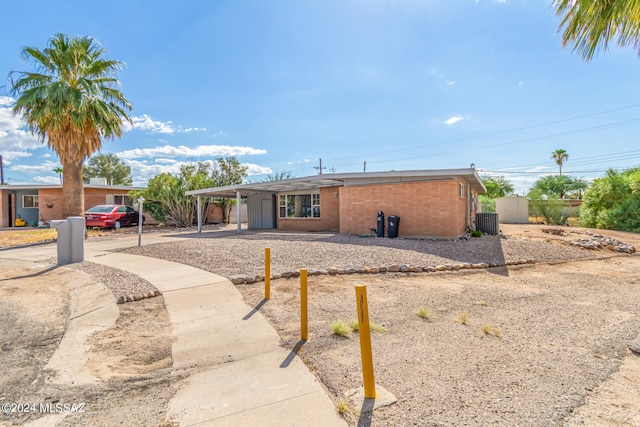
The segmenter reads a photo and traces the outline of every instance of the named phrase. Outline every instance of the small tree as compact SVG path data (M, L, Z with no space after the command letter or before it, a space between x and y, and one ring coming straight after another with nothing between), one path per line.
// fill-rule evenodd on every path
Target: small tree
M582 193L588 186L585 180L578 178L573 178L566 176L561 176L546 176L538 180L531 189L530 191L536 190L541 194L546 196L549 198L564 199L565 197L574 198L581 198Z
M61 166L57 166L57 167L53 169L53 172L58 174L59 176L60 183L62 186L63 182L63 173L64 171L62 167Z
M218 158L213 168L211 176L214 186L218 187L239 184L241 184L247 175L247 166L241 165L235 156L231 156L224 158ZM229 223L229 219L231 208L236 201L224 198L217 201L217 203L223 208L223 223Z
M531 203L531 208L534 215L543 217L547 224L551 224L562 225L566 224L570 215L569 204L563 199L568 195L581 195L583 190L587 187L586 182L581 179L558 175L559 176L547 176L539 179L530 190L528 197Z
M559 174L561 177L562 173L562 167L564 163L568 160L569 156L565 149L558 149L553 152L552 153L551 157L556 163L559 167Z
M489 198L493 199L507 196L514 193L514 188L510 181L503 176L493 177L486 176L481 178L487 190L486 194Z
M83 169L83 179L85 183L89 182L90 178L106 178L108 185L132 185L131 168L127 165L119 158L114 154L102 154L100 153L90 158L88 162Z
M582 225L589 227L627 231L640 232L640 218L638 214L640 206L640 168L634 168L619 172L610 170L602 177L595 180L585 193L580 215Z
M187 196L186 191L212 187L213 182L210 176L210 167L208 163L200 162L196 164L189 164L181 166L179 174L162 173L150 179L146 189L129 193L133 198L144 197L145 201L144 205L155 219L161 220L171 224L183 227L192 227L195 218L197 206L197 199L192 196ZM206 205L201 207L206 211Z

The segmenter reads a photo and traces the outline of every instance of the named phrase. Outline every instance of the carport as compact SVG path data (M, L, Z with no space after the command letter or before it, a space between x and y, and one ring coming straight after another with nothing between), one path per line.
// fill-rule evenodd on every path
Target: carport
M330 175L321 175L283 180L259 182L218 187L187 191L185 195L197 196L197 208L198 232L202 233L202 197L235 199L239 208L242 199L246 199L255 195L268 195L273 197L277 194L287 192L306 191L326 187L342 186L347 175L350 176L354 174L334 174ZM241 211L238 207L237 212L237 232L241 234ZM252 215L252 209L248 209L248 216Z

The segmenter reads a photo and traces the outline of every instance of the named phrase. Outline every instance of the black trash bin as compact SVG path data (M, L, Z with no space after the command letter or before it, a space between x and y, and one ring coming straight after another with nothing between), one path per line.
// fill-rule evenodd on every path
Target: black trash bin
M387 233L389 238L396 238L398 237L399 227L400 217L395 215L392 215L388 217L388 229Z
M384 237L385 226L384 221L384 215L383 211L378 211L377 216L377 223L376 236L379 237Z

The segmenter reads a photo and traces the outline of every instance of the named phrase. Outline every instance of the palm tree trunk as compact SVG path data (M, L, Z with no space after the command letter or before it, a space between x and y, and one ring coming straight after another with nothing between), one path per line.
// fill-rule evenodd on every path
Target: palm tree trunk
M63 163L63 174L64 176L62 186L63 207L62 211L63 217L65 219L70 216L84 216L84 187L82 173L82 160L78 162L72 161L67 161Z

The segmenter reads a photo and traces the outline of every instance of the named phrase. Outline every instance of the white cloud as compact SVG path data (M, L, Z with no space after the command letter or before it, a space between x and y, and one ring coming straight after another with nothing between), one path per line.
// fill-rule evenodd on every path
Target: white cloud
M154 162L158 163L169 164L173 164L177 162L177 161L173 159L158 158L154 160L156 161Z
M523 86L525 84L524 81L520 81L517 83L519 86Z
M139 130L148 131L152 133L172 134L177 133L204 132L208 129L201 127L196 127L182 128L182 126L175 126L172 121L161 122L163 121L153 120L148 114L143 114L139 116L134 116L131 118L133 123L132 125L128 123L124 123L123 126L124 131ZM226 136L225 132L220 132L213 136Z
M146 183L148 180L156 175L167 172L174 174L179 172L181 166L190 162L175 162L171 164L163 164L153 163L146 160L141 161L135 160L125 160L126 164L132 168L132 176L134 177L134 181Z
M10 97L0 96L0 148L2 151L3 159L6 164L10 164L11 160L23 157L28 157L32 155L29 151L41 148L43 145L38 139L25 129L26 125L21 119L13 114L11 107L14 100Z
M35 182L45 184L60 184L60 180L59 176L36 176L32 178L32 181Z
M167 145L151 148L126 150L116 154L121 158L128 159L163 156L184 157L203 157L226 156L258 155L267 154L266 150L249 147L235 146L203 145L192 148L185 146L176 146Z
M249 176L254 175L264 175L273 173L272 169L268 167L258 165L249 163L243 163L242 165L247 167L247 173Z
M455 124L456 123L464 119L464 117L462 116L452 116L444 122L444 124L449 125Z
M52 173L54 168L59 167L59 163L47 160L42 163L38 165L15 165L8 168L13 171L16 171L28 173Z
M446 80L446 84L449 86L451 86L455 84L456 82L453 80Z
M164 122L158 121L153 120L149 115L145 114L139 116L133 116L132 118L133 126L126 122L123 127L126 132L133 129L147 130L153 133L158 133L173 134L176 130L171 121Z

